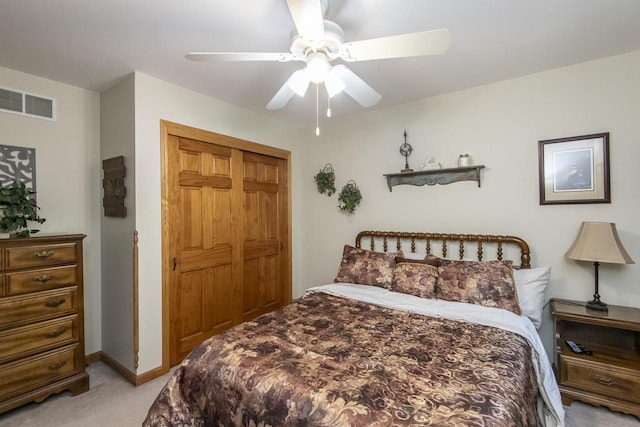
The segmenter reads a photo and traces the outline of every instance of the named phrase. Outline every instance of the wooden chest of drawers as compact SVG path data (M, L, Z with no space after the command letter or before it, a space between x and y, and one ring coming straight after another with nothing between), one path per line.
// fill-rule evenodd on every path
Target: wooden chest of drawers
M85 371L83 317L83 257L82 242L85 235L46 235L24 238L0 239L0 413L32 401L39 402L52 394L69 389L74 395L89 390L89 377Z
M609 312L587 310L583 303L563 300L552 300L556 343L555 360L560 391L565 406L576 400L599 406L605 406L613 410L632 414L640 418L640 309L609 305ZM589 348L594 353L590 355L572 353L565 340L572 340Z

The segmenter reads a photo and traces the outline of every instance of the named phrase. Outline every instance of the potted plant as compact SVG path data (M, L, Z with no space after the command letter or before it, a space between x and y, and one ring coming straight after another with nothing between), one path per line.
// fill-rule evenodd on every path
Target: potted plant
M317 188L319 193L322 194L326 193L329 197L336 192L335 183L335 174L333 168L331 164L326 164L318 173L314 178L316 182Z
M39 208L34 200L30 196L35 193L27 188L24 183L14 182L0 188L0 206L1 212L0 225L0 229L10 234L10 237L26 237L40 230L29 229L29 222L36 222L41 224L45 222L44 218L39 217L38 212Z
M339 210L348 214L354 214L355 210L362 200L362 196L360 191L356 184L354 180L350 180L342 189L338 197L338 201L340 202L338 206Z

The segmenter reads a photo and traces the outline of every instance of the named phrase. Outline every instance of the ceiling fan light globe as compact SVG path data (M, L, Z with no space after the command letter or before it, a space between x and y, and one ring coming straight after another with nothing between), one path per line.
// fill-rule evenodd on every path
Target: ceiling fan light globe
M327 56L324 53L318 52L317 53L313 53L308 56L307 64L306 69L307 75L310 81L314 83L323 83L329 74L330 66Z

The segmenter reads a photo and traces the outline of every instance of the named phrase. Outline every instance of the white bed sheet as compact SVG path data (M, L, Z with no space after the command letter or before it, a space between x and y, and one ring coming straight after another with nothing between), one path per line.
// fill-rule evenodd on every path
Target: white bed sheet
M525 338L531 344L540 393L544 404L540 414L542 421L546 427L564 427L564 412L558 387L550 363L535 327L527 317L518 315L503 309L486 307L478 305L422 298L411 295L389 291L383 288L358 284L335 283L313 287L307 290L305 294L316 293L325 293L395 309L399 309L426 315L470 322L500 328L517 334Z

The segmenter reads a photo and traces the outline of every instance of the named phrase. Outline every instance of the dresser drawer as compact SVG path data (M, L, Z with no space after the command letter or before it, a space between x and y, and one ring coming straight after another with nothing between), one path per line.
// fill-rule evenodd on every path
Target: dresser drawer
M57 290L28 294L20 296L8 297L0 299L0 331L15 326L19 326L27 323L55 318L75 313L77 309L77 294L76 287L70 287Z
M10 247L6 249L6 269L10 270L51 265L76 262L76 251L77 247L76 243L62 243L58 244L25 246Z
M6 295L9 296L58 288L72 286L77 284L77 267L73 264L72 266L54 267L17 272L10 273L6 274Z
M22 327L11 329L0 333L0 363L37 352L72 343L78 340L77 320L77 315L73 315L64 318L51 321L42 322Z
M561 385L587 391L595 392L602 395L633 402L640 402L640 372L623 368L617 368L614 366L595 363L579 358L562 355L560 356L561 370Z
M77 353L80 347L76 344L42 354L24 359L14 362L0 365L0 400L6 399L51 383L65 377L81 371L77 365Z

